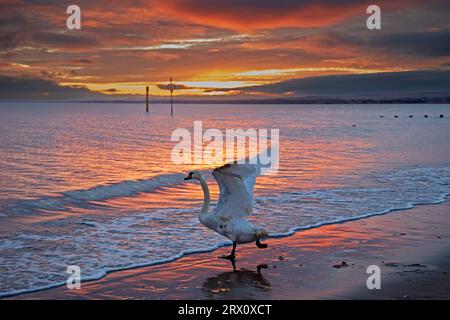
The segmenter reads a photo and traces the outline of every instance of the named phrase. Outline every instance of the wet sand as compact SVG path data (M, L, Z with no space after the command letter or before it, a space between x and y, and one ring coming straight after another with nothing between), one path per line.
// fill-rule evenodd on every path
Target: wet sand
M78 290L69 290L63 287L12 297L9 299L450 299L450 204L447 200L444 204L420 206L410 210L392 212L388 214L299 232L289 237L266 240L270 247L266 249L259 249L252 244L238 246L236 266L234 271L230 262L216 257L229 253L230 247L221 248L213 252L189 255L171 263L111 273L100 280L82 283L82 288ZM381 270L381 290L369 290L366 285L367 275L366 270L369 265L378 265Z

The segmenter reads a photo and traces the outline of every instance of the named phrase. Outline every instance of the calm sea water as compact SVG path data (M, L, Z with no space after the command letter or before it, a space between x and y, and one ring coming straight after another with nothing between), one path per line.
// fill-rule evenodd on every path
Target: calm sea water
M279 173L258 178L255 193L255 213L252 218L269 230L272 235L288 235L296 230L409 208L415 205L441 202L450 191L450 105L176 105L176 116L170 119L168 105L152 105L150 114L145 114L141 104L12 103L0 103L0 296L58 285L66 282L68 264L81 266L83 279L99 278L109 271L173 260L188 252L210 250L227 243L226 239L200 225L197 218L203 196L199 185L182 181L186 172L199 166L173 164L170 155L174 144L170 139L172 131L177 128L193 130L193 121L202 120L204 129L249 128L280 128L280 168ZM213 199L217 199L217 185L209 176Z

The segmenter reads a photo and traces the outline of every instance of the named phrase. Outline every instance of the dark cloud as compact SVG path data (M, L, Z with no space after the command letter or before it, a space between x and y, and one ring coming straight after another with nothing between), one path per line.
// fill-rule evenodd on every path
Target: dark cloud
M118 92L118 89L114 88L110 88L108 89L102 90L102 92L109 93L114 93Z
M66 16L64 4L48 1L24 1L19 5L0 5L0 54L11 56L14 50L23 47L31 47L36 50L43 49L64 49L67 51L87 49L88 50L99 44L95 35L88 32L71 32L65 28L65 18Z
M244 92L260 92L268 94L291 94L297 96L308 96L315 95L322 96L355 95L393 93L409 93L432 92L450 92L450 71L412 71L408 72L399 72L381 73L357 75L338 75L315 77L290 80L273 84L242 88L239 89Z
M74 49L81 49L88 50L94 46L99 44L97 40L94 36L86 33L72 32L68 32L67 30L63 32L49 32L47 31L37 32L32 35L32 39L31 41L37 45L52 48L63 48L67 50Z
M58 2L60 3L63 1L51 0L22 0L23 3L29 5L54 5L58 3Z
M66 87L58 85L52 81L43 79L22 77L24 78L9 77L7 76L0 76L0 99L6 100L11 99L35 100L46 99L78 99L99 97L100 95L92 92L84 88L76 87Z
M50 71L43 69L39 71L39 77L48 80L54 80L60 78L69 79L78 76L78 72L75 70L54 71Z
M438 31L418 32L412 33L408 33L386 34L379 37L372 37L369 43L370 47L407 54L427 56L450 56L450 30L440 30Z
M95 62L91 61L93 60L87 59L81 58L83 59L75 59L70 62L72 62L78 64L91 64Z
M1 15L0 18L0 51L7 52L16 48L23 44L30 39L31 34L33 30L33 23L22 15L5 16Z

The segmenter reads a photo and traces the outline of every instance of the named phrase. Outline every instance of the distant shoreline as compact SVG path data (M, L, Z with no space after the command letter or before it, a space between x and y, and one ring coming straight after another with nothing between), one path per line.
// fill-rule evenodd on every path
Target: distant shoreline
M423 97L419 98L397 98L389 99L357 98L353 99L337 98L303 98L281 99L239 100L187 100L183 99L174 101L177 104L259 104L285 104L289 105L294 104L340 104L344 105L361 104L450 104L450 97ZM106 100L58 100L0 100L0 103L15 103L19 102L30 103L112 103L145 104L145 99L141 100L122 100L118 99ZM170 101L162 100L150 100L152 104L170 104Z

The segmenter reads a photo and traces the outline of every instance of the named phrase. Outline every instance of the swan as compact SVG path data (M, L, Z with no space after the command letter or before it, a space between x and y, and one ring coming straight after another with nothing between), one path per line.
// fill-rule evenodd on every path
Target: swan
M200 171L192 171L183 179L188 180L198 180L202 188L204 195L204 201L199 216L199 220L203 225L228 238L234 243L230 254L219 258L234 260L236 256L235 253L237 244L254 242L258 248L267 248L268 245L260 242L260 239L268 236L268 232L263 228L252 224L244 218L252 213L253 189L256 179L260 172L260 165L233 163L235 164L227 164L213 170L212 174L219 186L220 191L219 200L216 207L211 211L209 211L210 203L210 193L206 179Z

